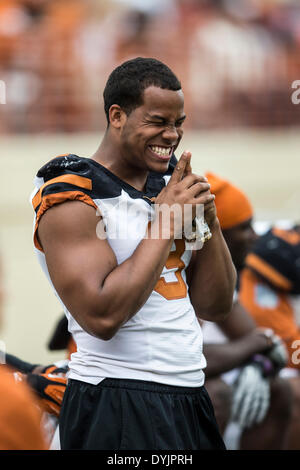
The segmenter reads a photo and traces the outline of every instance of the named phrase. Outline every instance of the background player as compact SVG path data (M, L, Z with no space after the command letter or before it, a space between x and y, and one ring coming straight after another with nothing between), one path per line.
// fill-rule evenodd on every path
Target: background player
M205 348L208 362L209 376L238 366L243 368L221 376L232 387L233 395L230 416L241 425L242 432L239 446L243 449L287 449L292 405L292 395L288 383L278 377L279 370L287 364L287 355L282 343L273 333L269 334L267 330L257 329L256 323L245 309L241 305L236 294L232 312L224 322L219 322L217 326L207 323L203 327ZM216 205L218 215L224 236L239 274L242 270L247 253L252 249L257 237L252 226L253 210L250 202L246 195L238 188L228 181L223 179L212 173L206 174L211 184L211 188L216 197ZM226 344L215 345L216 341ZM211 390L213 397L213 392L220 393L215 390Z

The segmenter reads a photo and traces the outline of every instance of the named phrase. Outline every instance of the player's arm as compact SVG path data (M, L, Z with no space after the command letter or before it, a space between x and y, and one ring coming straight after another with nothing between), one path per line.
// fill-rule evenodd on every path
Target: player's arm
M253 355L258 353L262 353L270 347L270 343L266 337L257 330L253 330L252 332L235 340L220 344L204 344L203 349L207 362L207 368L205 369L205 373L208 378L213 377L226 372L234 368L239 367L249 360L250 360Z
M219 222L216 216L216 211L214 201L210 201L206 198L210 193L208 189L207 191L201 193L199 198L204 206L204 210L205 218L210 227L212 238L204 244L203 249L194 251L192 262L188 273L189 291L192 304L198 317L207 320L214 321L218 321L225 318L229 313L232 307L233 294L236 283L236 272L228 248L221 231Z
M278 345L282 342L272 334L268 328L258 328L253 319L238 301L235 301L231 311L225 320L218 322L218 326L230 341L223 344L208 344L204 346L204 351L208 364L208 372L209 376L229 370L234 367L240 366L246 360L250 360L254 355L261 354L270 359L276 369L276 363L284 364L285 354L281 349L285 347ZM276 357L274 356L276 348Z
M24 361L13 355L8 353L5 353L5 363L10 369L24 373L30 373L34 371L38 366L38 364L34 364Z
M70 201L52 207L46 211L39 222L38 235L40 243L44 251L50 276L57 292L67 308L81 326L89 333L104 340L110 340L121 326L129 320L144 304L153 290L169 254L173 242L175 222L170 225L170 235L168 239L158 239L144 238L130 257L118 266L115 255L108 242L97 237L96 227L99 222L94 208L77 201ZM183 153L180 171L174 172L168 184L157 197L157 204L165 203L169 205L191 203L197 204L198 200L194 199L195 191L191 180L196 181L191 177L186 181L181 181L188 157ZM152 224L160 224L159 216Z
M38 236L44 251L50 276L55 288L63 302L79 324L89 333L104 340L110 339L120 327L124 323L141 308L153 289L160 275L170 250L173 240L143 240L139 245L131 257L119 266L114 253L107 240L98 239L96 231L99 220L95 209L78 201L72 201L57 205L48 210L41 219L38 230Z
M238 300L233 303L232 308L229 315L222 321L218 322L218 326L222 331L229 339L234 340L246 335L252 332L257 326L253 319L243 307Z
M229 314L226 318L221 321L217 322L218 326L225 335L230 341L223 344L208 344L204 345L204 352L207 358L208 368L207 372L210 377L227 371L240 366L255 353L261 353L270 347L270 343L266 337L260 331L256 330L256 325L253 319L245 310L238 301L235 301Z
M289 360L288 367L295 367L300 368L298 361L292 363L292 356L295 351L292 344L297 345L300 337L300 329L294 318L286 315L286 311L277 311L276 314L270 309L269 317L265 323L269 328L273 329L282 340L284 342L288 352L288 356ZM219 326L222 330L229 338L233 339L243 334L246 334L254 330L257 326L255 320L239 301L235 302L231 313L224 322L220 322ZM261 319L265 314L265 310L256 304L257 311L261 310Z

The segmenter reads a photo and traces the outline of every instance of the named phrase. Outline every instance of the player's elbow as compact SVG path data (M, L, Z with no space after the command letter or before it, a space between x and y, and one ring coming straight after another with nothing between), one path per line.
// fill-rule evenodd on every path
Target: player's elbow
M96 336L100 339L104 341L108 341L112 339L116 333L116 331L114 330L100 330L102 331L98 332Z
M98 311L93 310L89 313L93 323L93 334L100 339L106 341L111 340L118 332L122 327L132 316L137 310L137 306L133 309L132 305L129 305L124 302L122 306L119 302L110 302L110 305L106 303L106 307L107 308L103 309L103 305Z
M97 338L102 340L104 341L108 341L112 339L115 335L119 329L119 325L116 324L109 319L107 318L96 318L98 319L93 318L88 324L86 328L85 328L89 333Z
M108 341L112 339L117 333L120 329L126 320L126 317L119 315L119 310L117 313L107 307L104 312L102 309L97 311L93 309L93 310L87 313L85 317L86 321L85 327L83 327L86 331L99 339L104 341Z
M111 340L121 326L119 323L119 317L116 315L111 302L108 302L106 298L100 296L98 290L93 290L86 287L81 296L77 296L77 302L74 301L68 305L68 310L85 332L99 339L106 341Z

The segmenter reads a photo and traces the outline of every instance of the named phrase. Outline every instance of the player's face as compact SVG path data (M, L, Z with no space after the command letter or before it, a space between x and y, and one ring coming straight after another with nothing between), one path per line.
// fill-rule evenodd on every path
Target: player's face
M253 228L252 223L252 219L248 219L248 220L232 228L225 230L223 230L223 234L229 248L234 263L237 269L242 269L245 259L247 255L251 250L257 238L257 235Z
M140 169L161 172L166 171L173 152L175 151L183 135L183 123L185 119L184 108L184 99L182 90L174 91L159 88L154 86L151 86L144 90L143 100L143 104L131 112L127 117L121 133L121 147L123 156L130 165Z

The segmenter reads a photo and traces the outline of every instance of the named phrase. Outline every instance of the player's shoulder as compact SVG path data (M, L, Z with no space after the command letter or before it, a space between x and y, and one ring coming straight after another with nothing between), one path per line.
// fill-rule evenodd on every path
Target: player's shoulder
M74 154L65 154L57 156L49 161L40 168L37 173L37 178L42 178L44 182L48 182L48 181L63 175L66 174L73 174L84 175L91 174L93 169L92 162L90 159L78 156Z
M34 197L33 205L36 209L43 198L57 194L67 196L70 192L74 198L76 192L84 193L93 200L98 199L102 199L117 196L120 192L120 188L116 181L112 179L110 172L103 166L92 159L78 156L74 154L68 154L55 157L42 166L36 174L35 183L35 187L37 192Z

